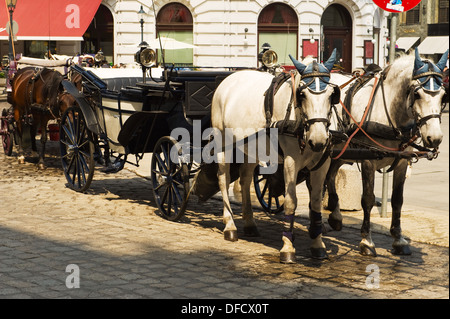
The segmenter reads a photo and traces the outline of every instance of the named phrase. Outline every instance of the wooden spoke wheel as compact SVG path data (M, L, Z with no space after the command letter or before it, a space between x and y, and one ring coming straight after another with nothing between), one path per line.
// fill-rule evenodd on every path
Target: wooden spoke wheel
M12 155L13 145L13 134L11 130L10 131L11 125L8 119L8 113L6 109L2 110L2 114L0 126L0 132L2 143L2 145L4 152L7 156L11 156Z
M281 166L279 166L279 170L273 174L260 174L259 169L261 166L258 165L255 169L253 178L255 191L258 200L262 207L264 212L270 217L281 215L284 210L284 198L285 194L283 170Z
M62 167L69 187L76 191L81 192L86 191L89 187L93 177L95 164L94 159L94 144L91 132L88 130L86 122L81 110L78 106L74 106L67 109L63 115L61 120L60 131L60 148Z
M180 151L176 144L176 140L168 136L164 136L157 141L152 155L151 166L151 178L153 189L154 198L158 207L160 214L165 218L172 221L178 221L184 214L187 204L189 185L189 172L188 165L179 161L178 156ZM172 156L170 155L172 151Z

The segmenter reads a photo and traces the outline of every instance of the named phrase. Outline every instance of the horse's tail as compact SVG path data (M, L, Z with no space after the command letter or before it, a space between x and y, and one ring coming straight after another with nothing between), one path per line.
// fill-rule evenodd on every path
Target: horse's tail
M46 72L41 72L44 78L43 95L47 99L49 108L54 115L59 114L59 109L58 98L59 94L63 92L63 88L62 83L63 79L63 75L57 71L48 69L46 69ZM44 74L49 74L48 78Z

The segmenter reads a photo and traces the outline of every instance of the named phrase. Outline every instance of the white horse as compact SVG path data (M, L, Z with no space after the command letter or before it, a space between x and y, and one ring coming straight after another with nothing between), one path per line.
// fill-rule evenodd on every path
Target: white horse
M351 121L353 127L347 134L357 131L354 139L365 142L383 151L414 151L418 149L427 152L420 147L413 144L415 136L420 137L424 146L431 149L437 149L443 138L440 123L442 99L446 93L442 85L442 71L448 58L448 49L436 65L428 61L422 61L416 48L415 55L406 55L395 60L392 64L380 72L353 94L350 112L352 117ZM394 172L391 201L392 209L392 219L390 231L394 239L392 253L402 255L411 255L409 244L402 235L400 221L404 187L408 162L408 158L395 158L387 156L382 159L366 159L359 161L361 165L363 191L361 203L364 213L364 217L361 230L362 238L360 245L360 250L363 255L376 255L375 245L371 237L370 222L370 213L375 201L374 188L374 179L375 171L387 167ZM336 159L337 155L331 165L327 180L327 185L329 196L328 208L332 212L329 217L329 224L335 229L339 230L342 226L342 216L340 212L338 198L335 187L335 176L339 167L345 162L342 158ZM348 81L348 77L332 73L331 82L340 85ZM354 121L367 123L364 130L372 139L363 134L361 129L355 126ZM374 90L374 81L382 83ZM341 92L346 96L351 90L346 89ZM369 106L372 97L373 105Z
M300 124L301 129L297 137L280 134L278 140L284 161L285 191L285 221L282 239L284 244L280 252L280 261L284 263L295 263L295 249L293 245L293 230L294 212L297 206L296 189L296 180L299 170L303 168L314 168L325 154L326 160L320 168L311 172L310 203L310 214L311 222L309 233L312 239L311 252L315 258L326 258L326 249L322 240L321 209L323 184L330 162L328 154L325 152L330 141L328 128L331 114L331 98L337 96L336 87L327 83L336 57L335 51L328 61L323 64L312 63L307 66L291 57L298 71L282 84L273 98L273 109L271 117L267 118L264 103L265 95L274 78L272 74L256 71L240 71L229 76L217 87L213 98L211 112L211 125L225 137L225 129L232 129L233 141L240 141L246 138L245 132L249 129L260 130L271 124L287 119ZM230 180L230 163L226 160L224 150L217 153L219 184L223 199L223 220L225 225L224 234L225 240L237 241L237 231L234 221L228 195ZM252 211L250 197L250 186L254 170L258 163L258 158L252 163L246 157L246 162L240 165L239 173L242 192L242 211L244 222L244 233L249 236L259 235ZM293 103L294 109L288 112Z

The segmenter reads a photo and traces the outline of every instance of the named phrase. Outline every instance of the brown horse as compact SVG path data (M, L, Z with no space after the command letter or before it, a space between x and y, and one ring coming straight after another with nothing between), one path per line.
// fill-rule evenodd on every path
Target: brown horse
M45 68L26 67L17 71L12 81L12 91L8 101L13 105L15 121L17 128L18 156L19 163L24 163L23 144L22 140L24 129L28 124L30 128L31 144L33 152L37 152L35 136L38 128L41 127L41 141L42 147L39 156L38 168L42 169L45 168L44 162L45 150L45 146L47 139L47 124L50 119L59 119L70 102L65 99L60 100L59 97L64 93L62 84L63 75L57 71Z

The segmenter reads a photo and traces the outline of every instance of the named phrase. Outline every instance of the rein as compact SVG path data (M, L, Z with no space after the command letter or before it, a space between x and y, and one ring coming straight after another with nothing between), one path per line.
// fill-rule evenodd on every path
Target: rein
M332 159L335 160L339 159L346 150L348 147L352 139L356 134L359 130L360 130L373 141L374 141L363 129L361 126L364 122L369 110L373 104L374 100L374 95L378 87L378 83L379 77L375 76L375 82L370 96L369 101L360 123L357 122L350 113L341 101L340 102L341 105L355 123L357 126L357 128L351 135L348 139L346 143L341 151L337 156Z
M384 75L381 77L375 75L375 82L370 97L369 101L363 116L359 123L354 119L350 111L349 111L341 100L340 104L346 113L357 126L356 130L352 133L341 151L333 160L336 160L340 158L348 147L352 139L358 131L361 131L371 142L385 150L396 152L403 151L407 146L412 146L418 150L415 155L425 154L429 160L437 157L437 153L415 143L418 137L416 134L408 141L397 148L392 148L384 145L378 142L367 133L362 127L369 110L373 104L375 92L380 85L381 87L384 107L387 118L390 125L393 130L396 137L401 136L401 131L395 127L389 115L385 98L384 85L383 86ZM441 118L441 114L431 114L420 119L415 114L415 119L417 127L420 127L426 123L430 118ZM427 72L414 76L413 79L416 80L424 76L428 76L427 80L422 83L426 83L431 76L437 75L441 77L443 76L436 72ZM339 87L342 88L359 76L355 75L352 79ZM422 88L424 86L419 84L415 88L415 90Z

